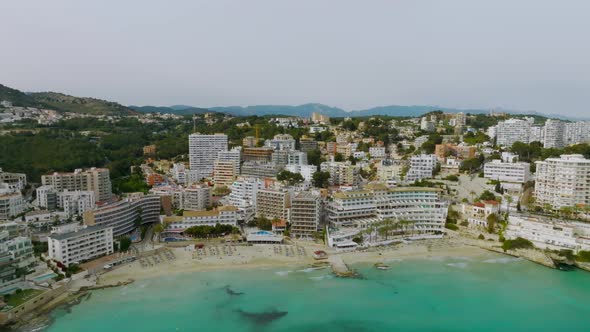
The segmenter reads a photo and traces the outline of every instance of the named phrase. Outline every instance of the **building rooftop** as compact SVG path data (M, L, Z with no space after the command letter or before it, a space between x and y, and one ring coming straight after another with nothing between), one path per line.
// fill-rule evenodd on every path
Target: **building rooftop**
M112 230L112 226L101 225L97 225L95 226L88 226L84 228L80 229L76 231L59 234L52 234L48 235L48 237L55 240L59 240L59 241L78 236L91 233L105 229L111 228Z

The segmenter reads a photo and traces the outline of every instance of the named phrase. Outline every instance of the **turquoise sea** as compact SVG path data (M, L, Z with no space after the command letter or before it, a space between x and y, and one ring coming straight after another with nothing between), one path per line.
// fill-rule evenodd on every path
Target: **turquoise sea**
M473 258L452 257L435 259L391 261L391 270L381 271L368 264L354 266L363 276L359 279L344 279L333 277L328 270L296 269L233 270L179 274L139 281L125 287L96 291L85 301L69 309L58 309L51 316L55 319L46 331L110 331L339 331L590 331L590 273L579 271L566 272L553 270L522 260L493 254Z

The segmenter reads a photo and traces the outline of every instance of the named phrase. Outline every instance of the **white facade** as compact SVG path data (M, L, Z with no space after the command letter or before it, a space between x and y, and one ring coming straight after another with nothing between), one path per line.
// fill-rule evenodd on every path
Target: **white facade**
M3 221L9 220L25 211L25 201L22 196L20 192L16 193L0 194L0 221L5 220Z
M558 120L549 119L546 120L543 132L544 132L544 137L543 144L544 148L561 148L565 146L565 133L566 129L565 126L565 122Z
M273 148L275 150L295 150L296 145L295 140L291 135L287 134L278 134L273 137L273 139L266 140L265 142L265 146Z
M376 158L381 159L386 157L386 151L385 147L370 147L369 149L369 153L372 158Z
M590 203L590 160L586 159L581 155L563 155L558 158L549 158L544 161L536 161L536 173L535 192L536 202L540 207L549 204L554 209L559 209L562 207L574 207L579 204L588 206Z
M330 173L330 179L329 181L330 185L355 185L356 183L357 168L353 165L348 162L335 162L332 161L328 162L322 162L320 166L321 171Z
M293 173L298 173L302 175L304 179L308 182L312 181L313 175L317 170L317 166L313 165L299 165L296 164L292 165L286 165L285 169Z
M51 185L59 192L66 190L73 191L95 191L95 196L97 201L107 201L112 198L112 189L109 169L105 168L93 168L95 167L86 170L78 169L70 173L55 173L42 176L42 185Z
M514 143L518 141L524 143L529 143L529 138L531 129L531 122L526 120L513 119L509 119L504 121L500 121L496 127L497 146L498 145L511 147Z
M535 216L515 215L510 215L507 228L504 235L508 239L513 239L520 237L531 241L537 248L554 250L567 249L572 250L576 253L580 250L590 250L590 244L588 241L589 232L587 223L568 222L560 220L553 220Z
M63 209L66 215L71 216L78 215L82 215L83 213L92 209L95 207L95 193L92 191L69 191L65 191L57 194L57 207Z
M185 211L183 216L173 216L164 218L164 223L166 226L166 232L181 232L191 227L198 226L214 226L218 224L225 225L237 226L238 220L238 209L233 206L224 206L208 211Z
M27 183L26 174L22 173L16 173L4 172L0 167L0 184L6 184L10 191L23 191Z
M490 179L505 182L526 183L530 178L530 163L522 162L505 162L496 159L489 162L484 165L484 177Z
M173 177L179 185L180 184L187 184L187 174L185 166L183 163L174 163L171 172Z
M240 174L241 151L241 147L235 147L228 151L222 151L218 152L217 156L217 160L227 162L233 162L235 171L234 174L236 175Z
M438 161L435 154L423 154L422 155L412 156L410 159L410 168L406 176L406 181L413 182L418 180L432 178L435 167L436 168Z
M48 237L48 254L50 258L60 262L67 266L71 264L76 264L113 253L113 227L94 226L84 228L71 232L59 234L50 234Z
M36 198L38 207L47 209L52 210L57 207L57 192L53 186L49 185L44 185L36 188Z
M189 135L189 152L190 170L198 170L203 177L208 177L212 175L214 166L214 162L218 156L218 152L228 150L228 137L224 134L205 135L196 133Z
M257 191L263 189L264 182L261 179L254 177L248 178L240 178L233 183L230 187L231 192L227 197L228 204L238 207L239 220L249 220L254 216L256 203Z

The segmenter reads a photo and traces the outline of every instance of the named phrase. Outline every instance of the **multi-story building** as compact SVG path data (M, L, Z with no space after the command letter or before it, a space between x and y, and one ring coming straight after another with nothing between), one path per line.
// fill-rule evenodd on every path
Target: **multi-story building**
M68 216L81 215L85 212L90 210L94 208L96 203L95 198L95 193L92 191L70 191L66 190L57 194L57 207L63 209L64 213Z
M543 144L544 148L563 148L565 145L565 137L566 131L565 122L558 120L551 119L547 119L545 123L544 130L544 137Z
M140 193L132 194L126 198L116 202L99 207L84 213L84 224L89 226L100 225L105 225L113 228L113 236L118 237L127 234L131 232L142 224L159 222L160 202L160 197L156 195L144 195Z
M304 180L309 182L312 181L313 175L317 170L317 166L313 165L308 165L290 164L285 167L286 170L291 172L294 173L298 173L302 175L304 179Z
M541 249L558 250L564 249L571 250L575 253L581 250L590 250L590 226L586 223L574 222L570 222L554 219L550 219L539 216L535 216L516 214L512 214L509 216L507 229L504 233L507 239L514 239L518 237L526 239L532 242L534 246Z
M435 130L435 122L433 121L428 120L428 118L426 117L422 117L421 120L420 124L420 128L421 130L431 132Z
M93 168L95 167L86 170L78 169L71 173L55 173L48 175L42 175L42 185L49 185L59 192L66 190L73 191L93 191L97 200L100 201L106 201L112 198L112 190L109 172L108 168Z
M385 147L370 147L369 149L369 153L372 158L376 158L381 159L386 157L386 151Z
M204 184L195 184L182 189L182 204L180 208L186 210L203 210L210 206L212 202L212 194L211 189L208 185Z
M8 189L12 191L23 191L27 183L26 174L20 173L16 173L4 172L0 167L0 184L7 184Z
M462 206L462 212L463 216L468 222L470 226L481 227L488 228L488 223L487 219L490 215L499 213L499 203L495 201L483 201L470 204L465 202Z
M258 140L256 137L252 136L245 136L247 137L243 138L242 143L243 147L248 148L252 148L257 146Z
M265 141L265 146L268 147L272 148L274 150L295 150L296 146L296 144L295 140L291 135L287 134L277 134L271 139Z
M307 155L305 152L297 151L289 151L287 163L289 165L307 165L308 161L307 160Z
M298 238L311 238L315 232L317 232L320 226L321 210L322 205L320 197L310 192L304 191L299 193L292 199L291 208L291 237Z
M184 211L182 216L174 216L166 217L163 219L165 226L165 233L180 233L189 228L195 226L214 226L218 224L225 225L237 226L238 220L238 209L234 206L222 206L212 210L192 211Z
M257 191L256 200L256 217L264 217L270 219L275 219L289 220L289 210L291 206L291 202L290 193L285 190L263 189Z
M537 205L542 206L547 204L554 209L559 209L563 207L574 207L579 205L590 206L590 160L586 159L581 155L574 154L572 155L561 155L560 158L549 158L543 161L536 161L536 168L535 196Z
M435 154L438 160L442 162L446 161L446 158L450 156L456 157L460 159L467 159L474 158L476 153L476 148L472 146L466 146L451 144L437 144L435 147Z
M486 178L503 182L524 183L528 182L530 178L530 163L522 162L505 162L496 159L486 163L484 166L484 177Z
M245 162L251 161L264 162L270 162L274 151L272 148L264 147L257 148L254 147L250 148L244 148L243 151L242 157Z
M564 145L570 145L582 143L586 143L590 142L590 121L579 121L577 122L570 122L565 124L565 134Z
M544 126L534 125L530 127L529 143L536 142L534 141L543 143L544 141Z
M329 181L330 185L338 186L347 185L355 185L357 181L356 182L357 172L357 168L349 162L339 162L330 161L321 163L320 167L321 171L330 173L330 177Z
M301 136L299 144L300 146L300 150L303 152L307 152L309 151L318 149L318 142L313 138L305 136Z
M53 186L47 185L37 187L36 192L37 206L49 210L55 210L57 207L57 192Z
M23 280L22 271L29 272L35 267L36 263L33 246L30 238L22 236L11 237L9 231L3 230L0 233L0 288L4 292L9 292L15 288L17 288L17 284Z
M238 220L249 221L254 216L255 212L256 200L257 192L265 186L261 179L254 177L241 177L235 181L230 187L231 192L227 197L227 202L231 205L238 207Z
M79 230L62 233L50 234L48 237L48 256L52 259L60 262L67 266L71 264L78 264L95 258L112 254L114 252L113 239L113 228L109 226L93 226L89 227L81 227Z
M245 176L262 177L276 177L276 176L280 169L278 166L273 163L265 162L247 161L242 164L241 175Z
M218 152L217 159L217 160L221 161L230 162L230 161L234 163L234 170L235 168L234 174L236 175L240 174L241 152L241 147L235 147L230 150L226 151L222 151Z
M330 123L330 118L327 116L319 113L313 112L311 116L311 120L313 123L328 124Z
M182 163L174 163L172 168L171 170L172 176L176 181L179 184L187 184L187 174L185 165Z
M144 155L153 156L155 155L157 150L156 145L155 145L151 144L153 145L148 145L143 147L143 153Z
M214 163L214 173L213 177L214 183L216 187L223 186L228 186L232 184L235 179L237 175L236 170L235 161L228 161L216 160Z
M189 161L191 170L199 170L204 175L208 177L212 175L214 166L214 162L218 156L218 152L228 150L228 139L227 135L219 133L218 134L210 135L196 133L189 135Z
M432 178L433 174L438 162L437 157L433 154L423 154L410 157L410 167L407 174L405 179L409 182L413 182L424 179Z
M506 120L498 122L495 130L497 139L496 143L498 145L510 147L516 142L529 143L529 137L531 129L532 122L529 120L511 119Z
M411 237L420 238L434 236L438 237L445 233L444 227L448 209L448 204L440 199L442 190L437 188L411 187L389 188L381 183L367 185L363 190L348 191L333 194L333 201L329 202L326 207L328 221L333 230L338 230L330 233L328 241L330 246L338 247L351 245L352 238L358 236L361 231L374 227L376 223L388 220L398 224L407 233L412 233Z
M9 220L24 212L25 210L25 200L20 192L14 192L12 193L0 194L0 221L5 220L3 221Z

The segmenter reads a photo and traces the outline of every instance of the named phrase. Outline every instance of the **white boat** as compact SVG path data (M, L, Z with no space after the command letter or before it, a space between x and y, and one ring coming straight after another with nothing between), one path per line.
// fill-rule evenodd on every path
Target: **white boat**
M377 263L374 265L377 269L382 270L387 270L391 269L391 267L382 263Z

